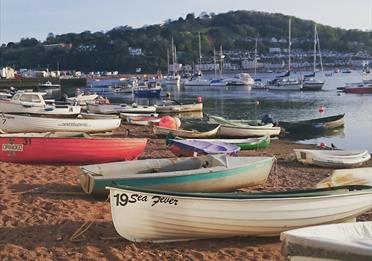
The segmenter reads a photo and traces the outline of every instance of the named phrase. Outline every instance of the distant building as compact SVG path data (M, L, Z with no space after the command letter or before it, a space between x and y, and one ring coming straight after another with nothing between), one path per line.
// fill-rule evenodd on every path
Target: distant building
M281 52L281 48L280 48L274 47L276 48L269 48L269 53L272 54L280 54Z
M242 69L254 69L255 65L255 62L251 60L243 60L242 63ZM260 62L257 62L256 64L256 68L263 68L264 66L264 64Z
M11 79L15 78L15 70L12 68L8 66L7 67L3 67L1 70L1 78L10 79Z
M128 47L128 51L131 56L138 56L143 55L142 50L142 48L136 48Z

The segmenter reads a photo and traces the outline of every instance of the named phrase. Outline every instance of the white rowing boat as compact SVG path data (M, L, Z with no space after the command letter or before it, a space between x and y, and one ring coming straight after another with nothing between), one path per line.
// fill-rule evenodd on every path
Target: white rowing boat
M147 241L154 242L182 241L205 238L216 238L238 236L271 236L278 235L284 231L301 227L336 222L343 222L350 220L372 208L372 188L363 186L341 187L300 191L244 193L202 193L180 192L168 192L128 187L110 186L110 199L113 223L117 232L126 239L137 242Z
M372 186L372 167L365 167L365 168L343 169L333 170L331 176L330 176L319 182L316 186L318 188L331 187L347 185L365 185Z

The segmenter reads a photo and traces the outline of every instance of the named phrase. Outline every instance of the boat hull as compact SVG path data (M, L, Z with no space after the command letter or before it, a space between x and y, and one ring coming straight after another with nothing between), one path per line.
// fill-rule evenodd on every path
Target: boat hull
M100 132L111 131L119 127L121 123L121 118L97 119L88 119L66 118L57 118L39 117L27 116L11 114L0 114L0 130L7 133L28 132L54 132L58 131L63 132L67 131L74 132L85 132L89 133L94 132Z
M88 111L92 113L110 114L129 113L154 113L157 109L153 106L133 106L125 104L118 104L114 105L108 104L103 104L89 103L88 101L87 105L88 107Z
M133 91L134 95L137 97L142 97L146 98L151 97L160 97L161 91L163 89L159 88L154 89L156 88L150 89L152 88L144 89L138 89L134 88Z
M21 137L0 137L1 150L0 153L0 160L5 162L26 163L35 163L54 164L58 163L79 164L90 164L129 160L137 159L140 154L144 151L147 139L129 139L107 138L62 138L40 137L31 137L23 136Z
M199 169L190 169L190 161L198 161L198 159L204 157L204 159L211 156L197 156L199 157L172 159L157 159L143 160L132 162L114 163L86 166L81 167L84 173L80 176L80 182L84 191L89 194L102 194L109 193L105 186L111 186L113 181L118 185L123 185L170 191L207 192L212 192L233 191L239 188L263 184L267 179L271 169L274 159L273 157L245 157L244 163L239 165L234 165L234 160L239 160L239 158L235 158L231 160L227 157L227 166L209 167L204 163ZM174 171L158 172L164 165L169 170L169 165L175 166L177 164L183 165ZM141 164L142 169L141 174L133 173L134 164ZM212 166L213 162L208 165ZM152 169L147 166L153 167Z
M284 121L279 121L279 126L280 126L285 129L285 131L296 133L294 132L301 132L301 133L305 132L320 131L324 131L341 127L344 125L344 118L345 114L342 114L333 116L314 119L309 120L288 122Z
M292 191L292 196L274 196L270 193L267 197L259 196L255 198L233 195L225 197L223 195L212 197L205 194L168 192L152 192L140 189L109 187L112 217L116 231L123 237L134 242L140 242L144 241L157 242L182 241L205 238L216 238L238 236L272 236L277 235L284 231L301 227L321 224L343 222L359 215L372 208L371 200L372 190L368 189L359 191L352 191L323 195L310 194L306 196L296 196ZM287 195L291 193L283 193Z
M161 113L174 113L183 112L202 111L203 109L203 104L201 103L194 103L196 104L191 104L173 105L158 105L156 108L156 112Z
M175 129L165 128L157 126L154 126L153 129L154 134L158 135L159 136L165 136L169 134L170 133L175 137L188 138L203 139L214 138L218 135L220 127L220 125L218 125L212 129L205 131L187 130L179 129Z
M372 93L372 86L368 86L370 87L348 87L343 90L346 93L363 94Z
M279 135L281 130L279 127L259 126L251 126L247 127L241 126L237 126L221 125L219 132L219 136L222 138L244 138L249 137L270 136L275 136Z
M63 105L40 106L28 105L28 106L20 104L12 103L11 101L5 100L0 100L0 112L7 113L25 113L34 114L57 115L78 115L81 111L81 106Z

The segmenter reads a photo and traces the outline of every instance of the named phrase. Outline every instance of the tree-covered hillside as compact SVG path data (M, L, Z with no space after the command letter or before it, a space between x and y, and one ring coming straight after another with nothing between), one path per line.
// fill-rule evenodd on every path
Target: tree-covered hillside
M270 47L279 47L284 48L288 45L285 41L288 36L288 22L289 16L278 14L250 11L234 11L222 14L204 13L197 17L193 14L189 14L184 18L155 25L146 26L136 29L125 26L120 26L106 32L92 32L72 33L57 35L50 33L45 41L41 42L33 38L22 39L16 43L11 42L0 48L0 66L10 65L19 68L45 68L67 70L81 70L86 72L100 70L116 70L120 72L134 72L135 68L141 67L143 72L155 72L159 70L165 71L167 67L167 49L170 49L170 42L172 37L177 48L178 62L185 64L195 64L198 60L198 33L201 32L201 41L203 57L212 56L214 48L218 49L221 44L224 50L244 50L253 51L257 34L260 40L258 45L259 53L267 53ZM322 49L345 52L365 51L372 55L372 41L371 32L365 32L357 30L346 30L317 24ZM292 17L293 49L311 50L313 43L313 27L315 22ZM131 55L128 48L141 48L142 55ZM273 37L284 41L276 43L271 42Z

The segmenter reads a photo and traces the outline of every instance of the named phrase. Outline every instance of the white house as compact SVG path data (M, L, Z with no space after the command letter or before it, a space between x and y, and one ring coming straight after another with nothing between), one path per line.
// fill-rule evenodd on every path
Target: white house
M128 51L130 55L134 56L138 56L143 55L142 50L142 48L136 48L128 47Z

